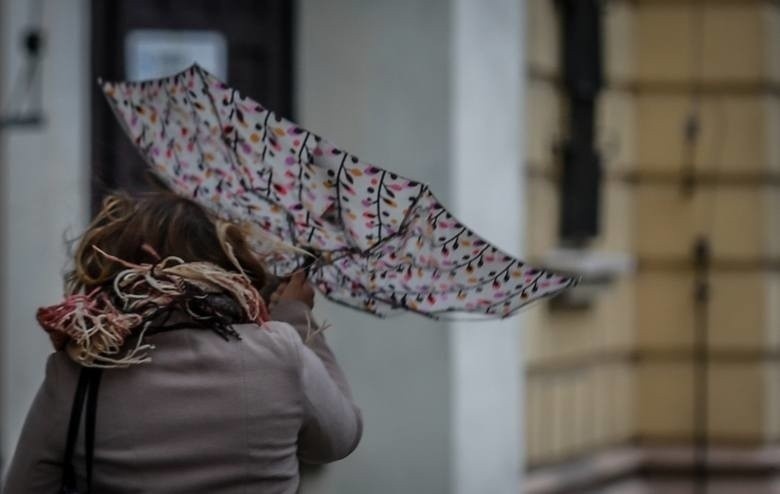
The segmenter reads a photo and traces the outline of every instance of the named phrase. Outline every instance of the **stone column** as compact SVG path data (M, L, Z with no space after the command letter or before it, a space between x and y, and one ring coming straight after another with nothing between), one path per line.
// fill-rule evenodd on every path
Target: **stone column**
M16 443L18 435L30 404L42 380L47 356L52 350L49 340L34 318L38 306L55 303L62 298L62 274L67 262L65 239L77 235L86 223L88 215L89 187L89 92L93 87L89 74L89 3L84 0L67 0L55 2L42 2L45 44L41 73L45 125L34 128L7 128L2 130L0 194L2 287L0 291L0 383L2 390L0 414L0 432L2 436L2 458L4 466ZM23 70L21 41L24 30L31 24L29 2L22 0L0 0L0 61L4 104L15 77Z
M520 71L522 56L520 5L516 0L473 2L457 0L413 1L304 0L299 8L297 116L301 123L373 162L430 184L439 197L467 222L512 252L517 252L524 218L519 154L521 138ZM354 387L357 400L363 406L366 427L363 442L354 455L338 465L309 474L306 487L317 492L360 493L505 493L519 490L520 413L519 318L503 324L446 324L407 315L383 321L318 302L324 315L334 326L329 335Z

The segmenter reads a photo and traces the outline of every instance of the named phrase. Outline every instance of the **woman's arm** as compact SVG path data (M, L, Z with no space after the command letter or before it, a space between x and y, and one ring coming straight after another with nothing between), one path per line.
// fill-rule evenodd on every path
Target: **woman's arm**
M58 388L58 374L55 363L59 355L53 354L48 358L46 375L29 411L3 486L3 494L49 494L58 492L62 477L62 459L64 454L65 434L65 421L69 413L57 398Z
M314 334L316 327L307 304L297 300L280 300L271 309L271 319L287 322L297 330L301 338L299 353L301 358L301 384L306 413L304 425L299 437L298 457L303 461L311 463L324 463L338 460L350 454L356 447L362 435L362 419L359 408L353 403L350 388L343 373L325 339L321 332Z

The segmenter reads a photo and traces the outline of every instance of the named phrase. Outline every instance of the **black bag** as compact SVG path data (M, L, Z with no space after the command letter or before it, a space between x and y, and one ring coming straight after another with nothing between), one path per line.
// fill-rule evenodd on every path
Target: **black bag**
M91 490L94 452L95 420L96 422L98 390L102 374L102 370L98 368L83 367L80 372L79 379L74 398L69 422L65 453L63 461L63 475L59 494L89 494ZM85 443L86 489L85 493L79 493L77 488L75 470L73 464L73 456L80 426L83 408L86 402L85 429L84 433Z

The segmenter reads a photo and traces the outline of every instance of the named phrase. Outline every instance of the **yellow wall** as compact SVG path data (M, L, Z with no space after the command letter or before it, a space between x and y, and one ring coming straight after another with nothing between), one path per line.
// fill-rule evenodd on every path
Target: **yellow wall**
M638 403L637 437L647 442L688 440L692 427L691 409L693 320L692 297L694 274L689 264L693 241L699 234L711 238L713 255L709 312L709 432L715 444L761 444L776 438L776 395L778 317L771 305L780 303L776 289L780 254L779 222L780 123L779 70L780 7L775 1L732 1L675 2L643 0L638 3L635 20L637 128L637 170L635 236L640 268L637 285ZM691 163L701 183L690 197L679 190L683 168ZM700 136L693 145L687 144L681 131L690 112L699 114Z
M551 312L545 304L529 310L524 341L528 375L526 424L528 462L532 465L552 462L628 440L635 430L635 372L631 358L635 343L635 283L630 276L610 287L586 312ZM541 257L558 244L559 186L557 176L560 164L555 151L564 136L565 102L560 88L559 23L553 0L528 0L528 113L527 117L529 229L527 251L531 257ZM606 54L607 89L598 103L597 142L603 152L607 178L603 190L602 235L591 245L594 249L612 252L632 253L634 249L632 225L635 200L630 185L617 177L632 169L636 161L635 103L633 95L625 86L633 70L631 36L635 8L628 1L610 4L606 21Z
M603 447L629 441L686 443L690 439L693 421L692 343L694 330L692 244L701 233L712 239L714 261L710 310L710 435L716 442L758 444L778 438L780 428L780 210L780 4L766 0L610 0L605 2L605 55L607 83L599 102L597 144L604 159L602 235L590 245L594 250L631 253L638 260L638 272L611 286L586 312L551 312L546 305L530 309L524 341L527 360L527 411L528 463L534 465L556 462ZM560 164L554 150L562 138L565 106L560 87L559 24L554 0L528 0L528 84L527 147L529 227L528 253L540 257L557 245L559 191L557 176ZM686 146L682 129L692 110L699 116L700 134L693 146ZM698 182L693 194L684 194L681 185L684 169L692 162Z

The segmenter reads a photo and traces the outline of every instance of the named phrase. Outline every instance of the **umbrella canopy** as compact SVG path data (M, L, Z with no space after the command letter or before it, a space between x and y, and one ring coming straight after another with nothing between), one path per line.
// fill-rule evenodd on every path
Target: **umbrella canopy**
M439 202L426 184L414 181L364 161L301 126L287 120L246 97L195 64L184 71L167 78L137 82L100 82L108 101L125 130L152 169L173 191L196 200L223 218L253 223L265 234L316 256L308 278L330 300L382 316L397 310L410 310L430 317L458 311L504 318L535 300L558 293L576 282L574 277L533 267L499 249L462 224ZM269 263L277 275L284 276L309 263L302 252L275 250ZM265 247L261 235L256 245L260 251Z

